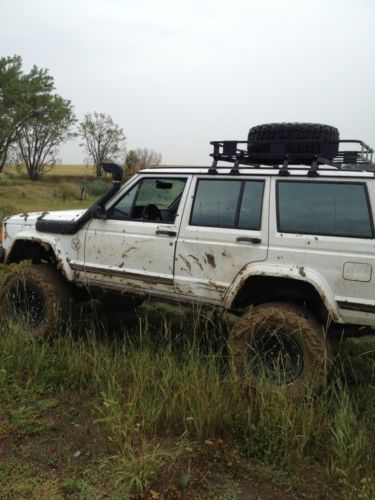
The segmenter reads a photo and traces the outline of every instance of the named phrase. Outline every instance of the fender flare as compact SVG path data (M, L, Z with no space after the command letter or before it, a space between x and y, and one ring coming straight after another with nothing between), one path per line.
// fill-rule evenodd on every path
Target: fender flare
M260 262L254 262L243 267L229 287L224 299L224 308L230 309L238 293L246 281L253 276L258 276L293 279L307 283L313 286L316 291L319 295L327 310L334 321L340 323L344 322L340 312L339 308L332 291L322 276L314 270L303 266L299 266L267 264Z
M41 238L34 233L24 233L17 235L6 253L5 260L5 264L9 264L11 261L11 257L16 245L20 242L24 241L31 242L42 247L47 251L50 251L53 255L56 262L56 267L68 281L73 281L73 272L69 265L69 262L60 244L59 239L54 237L51 235Z

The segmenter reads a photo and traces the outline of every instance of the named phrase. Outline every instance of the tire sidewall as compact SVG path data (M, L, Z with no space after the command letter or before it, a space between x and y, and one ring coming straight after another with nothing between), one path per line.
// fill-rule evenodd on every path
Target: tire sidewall
M327 342L321 326L316 319L304 313L303 309L284 303L269 303L254 308L242 316L233 327L229 339L229 351L233 366L244 382L253 385L266 384L273 388L283 387L291 393L307 387L318 387L325 380L327 369L329 351ZM303 366L301 374L294 381L287 384L276 385L260 379L252 372L247 354L248 346L252 344L256 335L263 327L275 331L283 328L283 334L289 336L297 343L303 354Z
M47 266L41 265L32 265L15 272L7 278L0 290L0 310L1 318L7 329L14 329L31 337L38 338L47 337L54 334L58 328L61 321L66 315L68 311L65 305L64 296L60 297L56 290L52 278L55 270L49 270ZM20 322L14 321L14 315L8 310L9 302L8 293L19 283L28 283L35 288L43 299L44 305L44 319L35 328L29 328Z

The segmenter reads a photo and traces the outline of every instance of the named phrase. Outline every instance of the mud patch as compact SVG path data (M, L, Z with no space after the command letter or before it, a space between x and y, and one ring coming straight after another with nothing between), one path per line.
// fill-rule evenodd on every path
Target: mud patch
M191 264L188 259L180 254L179 255L179 256L184 263L186 268L187 268L190 273L191 271Z
M212 254L206 253L205 256L206 254L207 261L209 265L213 268L216 268L216 264L214 256Z

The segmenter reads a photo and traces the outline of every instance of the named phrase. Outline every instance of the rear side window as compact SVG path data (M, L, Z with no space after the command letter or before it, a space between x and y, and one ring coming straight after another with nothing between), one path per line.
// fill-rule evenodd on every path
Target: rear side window
M302 234L309 234L366 238L373 238L373 224L370 212L367 192L365 184L359 183L315 182L277 181L278 228L279 232Z
M197 186L190 224L202 226L259 230L261 226L261 216L264 185L264 181L259 181L212 179L200 179Z

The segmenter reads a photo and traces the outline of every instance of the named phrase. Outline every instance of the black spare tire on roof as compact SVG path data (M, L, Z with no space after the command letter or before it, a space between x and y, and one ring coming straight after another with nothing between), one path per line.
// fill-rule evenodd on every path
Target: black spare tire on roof
M339 143L339 132L337 128L327 125L312 123L272 123L255 126L250 129L248 136L248 152L254 160L264 164L277 164L282 163L287 155L290 164L311 164L317 154L329 160L333 160L338 153Z

